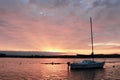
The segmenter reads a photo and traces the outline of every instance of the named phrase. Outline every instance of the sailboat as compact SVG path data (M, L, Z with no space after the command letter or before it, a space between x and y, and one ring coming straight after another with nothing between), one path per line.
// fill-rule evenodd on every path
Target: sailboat
M70 65L70 69L90 69L103 68L105 63L104 61L102 62L98 62L94 60L94 51L93 40L93 36L92 23L92 18L90 16L90 21L91 35L91 46L92 44L91 48L92 54L91 52L92 60L84 60L81 62L76 62L70 63L69 67Z

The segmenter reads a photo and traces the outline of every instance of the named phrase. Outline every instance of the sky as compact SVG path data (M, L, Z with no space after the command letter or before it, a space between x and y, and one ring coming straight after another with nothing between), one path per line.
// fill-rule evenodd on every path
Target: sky
M94 49L95 53L103 54L107 54L116 53L120 54L120 0L0 0L0 50L4 51L38 51L59 52L69 52L87 54L91 53L90 31L90 24L89 19L91 15L93 22Z

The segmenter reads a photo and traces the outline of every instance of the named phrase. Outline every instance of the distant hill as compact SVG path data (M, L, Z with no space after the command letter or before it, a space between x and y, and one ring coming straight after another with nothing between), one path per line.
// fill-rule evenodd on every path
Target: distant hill
M57 55L55 54L59 55L63 55L67 53L59 52L50 52L36 51L0 51L1 54L12 55L24 56L35 55Z
M97 58L120 58L120 54L95 54L94 57ZM77 54L77 57L82 58L90 58L92 56L90 55L85 55Z
M77 55L65 55L65 53L57 52L45 52L31 51L0 51L0 57L7 57L22 58L91 58L91 55L75 54ZM96 58L120 58L120 54L97 54L93 56Z

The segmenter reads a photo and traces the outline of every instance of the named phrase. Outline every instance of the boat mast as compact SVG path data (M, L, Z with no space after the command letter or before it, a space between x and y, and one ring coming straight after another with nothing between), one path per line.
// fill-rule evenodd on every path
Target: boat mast
M90 17L90 22L91 34L91 43L92 49L91 47L92 51L91 55L93 60L94 62L94 53L93 40L93 35L92 22L92 17Z

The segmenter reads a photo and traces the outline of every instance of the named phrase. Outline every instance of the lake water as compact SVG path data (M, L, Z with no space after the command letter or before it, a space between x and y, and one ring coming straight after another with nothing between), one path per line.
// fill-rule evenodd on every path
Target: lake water
M97 59L95 60L101 61L105 60L107 62L104 67L104 69L86 70L70 70L67 65L68 64L64 64L65 63L69 62L78 61L82 61L82 59L72 59L50 58L41 59L37 58L0 58L0 80L120 80L120 59L116 58L104 59ZM50 63L53 62L63 63L63 64L56 64L52 65L53 64L40 64L43 63Z

